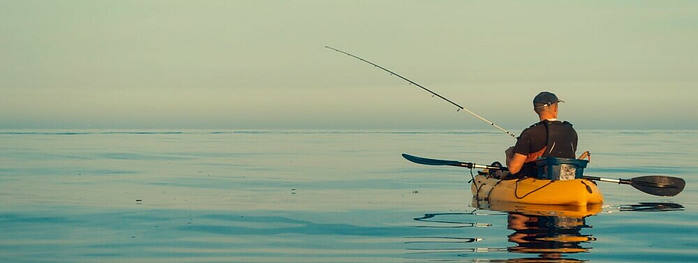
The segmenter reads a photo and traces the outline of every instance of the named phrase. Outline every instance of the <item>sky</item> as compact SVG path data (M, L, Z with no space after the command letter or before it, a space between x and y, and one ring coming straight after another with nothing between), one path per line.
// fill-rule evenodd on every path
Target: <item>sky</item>
M0 0L0 129L372 129L491 129L487 124L412 85L364 62L325 48L329 46L347 51L391 70L446 97L516 134L536 121L531 99L540 91L551 91L567 102L560 106L560 118L572 122L577 129L698 129L698 47L698 1L233 1L106 1Z

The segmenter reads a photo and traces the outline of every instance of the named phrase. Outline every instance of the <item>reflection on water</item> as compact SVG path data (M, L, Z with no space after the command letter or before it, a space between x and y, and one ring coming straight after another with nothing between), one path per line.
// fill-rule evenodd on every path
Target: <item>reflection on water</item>
M457 230L468 229L484 229L491 228L493 224L481 222L474 222L477 217L477 210L467 213L430 213L414 219L414 220L422 223L416 227L432 229L436 236L408 237L409 241L406 241L411 258L416 258L429 259L435 257L441 258L445 257L458 256L463 253L476 252L499 252L506 251L506 248L496 248L478 247L476 243L482 242L485 239L475 236L458 236L463 233ZM442 231L447 229L455 230L447 232ZM435 233L439 233L438 237Z
M530 261L541 262L575 262L580 261L571 257L576 253L589 252L591 242L597 240L590 234L585 234L581 231L592 227L585 222L587 217L595 215L601 211L601 205L581 207L509 204L505 203L490 203L476 202L472 205L478 208L469 213L435 213L427 214L414 220L427 224L420 227L447 228L488 228L494 225L503 224L495 220L506 220L507 228L513 232L503 233L501 237L514 244L507 247L495 246L502 244L501 240L488 240L480 236L493 236L489 233L478 236L437 236L412 240L407 242L410 250L423 257L427 255L441 258L454 256L472 258L479 258L475 261L481 261L482 253L487 252L485 256L491 258L483 261L498 262L526 262ZM480 216L489 216L490 223L472 222ZM538 256L515 256L519 254L535 254ZM496 258L504 255L503 259ZM486 244L496 245L491 247ZM506 219L501 216L506 215Z
M507 221L507 229L514 230L512 234L508 235L508 241L517 244L508 248L509 252L532 254L538 254L536 260L553 261L563 260L568 261L578 261L569 257L571 254L587 252L591 249L589 243L596 240L591 234L582 234L581 230L592 227L586 223L586 218L598 214L601 210L601 204L585 206L534 205L502 203L476 203L477 207L484 209L489 209L508 212ZM532 260L530 257L525 260Z
M442 223L451 224L448 226L441 226L448 228L473 227L489 227L492 225L488 223L483 223L463 222L456 219L449 219L449 217L457 216L469 215L473 215L474 211L470 213L440 213L426 214L422 217L413 219L416 221L419 221L437 223ZM430 227L435 227L434 225Z
M580 230L591 227L585 223L585 217L550 216L528 215L523 213L509 212L507 219L507 228L516 231L508 236L508 241L516 243L516 246L509 247L508 251L519 253L529 253L538 254L539 259L562 259L565 254L586 252L591 248L582 246L582 243L586 243L596 240L590 235L581 234Z
M478 202L474 200L472 206L477 208L470 212L462 212L429 213L413 219L418 222L420 228L431 228L435 235L424 237L408 237L409 241L405 242L412 258L435 260L452 260L456 258L468 258L474 262L581 262L587 259L576 259L581 255L592 252L593 246L597 239L591 232L592 226L588 224L587 219L600 213L604 210L600 204L579 207L573 206L534 205L504 203ZM654 212L683 211L684 207L678 203L660 202L641 202L636 204L624 205L617 207L605 207L606 214L614 211L627 212ZM496 233L502 224L506 224L507 232ZM453 229L449 232L443 232L444 229ZM502 247L508 241L510 245Z
M682 211L685 209L682 205L674 203L656 202L639 202L641 203L630 205L620 205L620 211L628 211L649 212L654 212L677 211Z

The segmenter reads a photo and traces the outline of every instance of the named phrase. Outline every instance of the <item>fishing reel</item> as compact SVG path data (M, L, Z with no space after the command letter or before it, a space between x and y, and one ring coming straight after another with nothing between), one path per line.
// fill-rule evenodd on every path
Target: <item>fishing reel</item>
M477 173L481 175L493 178L500 179L505 178L508 173L507 169L498 161L493 162L493 163Z

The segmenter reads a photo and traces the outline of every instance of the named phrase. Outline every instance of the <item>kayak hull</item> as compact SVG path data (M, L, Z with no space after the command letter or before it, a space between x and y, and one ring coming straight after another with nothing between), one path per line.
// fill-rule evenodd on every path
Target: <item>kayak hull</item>
M481 175L476 175L470 188L476 201L486 201L490 203L512 203L529 204L552 205L575 206L584 206L603 203L603 195L595 183L589 180L584 179L562 180L550 180L531 178L505 180L501 180Z
M513 213L516 213L531 216L540 216L547 217L552 216L556 217L579 218L583 218L598 214L603 210L602 203L590 203L585 206L545 204L533 204L499 201L489 201L477 200L473 198L472 203L472 207L480 209Z

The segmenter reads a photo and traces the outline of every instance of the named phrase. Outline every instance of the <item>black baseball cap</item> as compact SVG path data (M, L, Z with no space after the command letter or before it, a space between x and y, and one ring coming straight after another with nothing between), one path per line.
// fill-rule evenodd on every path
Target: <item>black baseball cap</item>
M556 96L556 95L550 92L544 91L545 92L541 92L537 95L535 97L533 100L534 107L541 106L547 106L560 102L565 102L561 100Z

